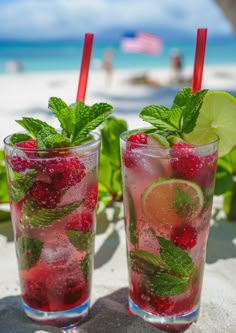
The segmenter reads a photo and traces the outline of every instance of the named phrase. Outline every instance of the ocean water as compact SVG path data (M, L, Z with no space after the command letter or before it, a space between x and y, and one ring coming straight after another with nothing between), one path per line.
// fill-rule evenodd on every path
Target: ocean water
M76 41L66 41L62 42L8 42L0 42L0 73L7 72L8 64L20 60L23 65L24 71L28 72L72 70L79 70L82 53L82 42ZM169 41L163 41L163 45L161 55L153 56L143 54L123 53L118 42L110 43L100 42L94 41L91 62L91 70L95 70L101 66L104 53L107 49L112 48L114 53L113 67L117 69L136 69L141 68L147 70L154 67L169 67L171 54L174 49L178 49L182 55L184 66L193 66L195 50L195 40ZM228 37L224 39L216 39L208 40L206 49L205 60L206 65L236 64L236 37Z

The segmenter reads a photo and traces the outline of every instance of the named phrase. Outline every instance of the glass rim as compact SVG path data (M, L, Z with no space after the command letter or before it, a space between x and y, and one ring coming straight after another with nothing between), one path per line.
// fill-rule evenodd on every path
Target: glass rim
M140 132L145 132L145 130L155 129L155 127L140 127L142 128L131 129L133 130L128 130L122 133L121 132L120 139L121 141L127 144L134 144L133 142L127 140L128 138L128 134L129 136L131 135ZM191 148L196 149L201 149L201 147L204 148L210 145L216 144L218 143L220 139L218 135L214 133L214 134L211 135L211 138L208 143L200 144L193 144L183 140L183 142L187 143L187 144L191 145ZM135 146L138 148L143 148L148 146L159 150L167 150L171 148L171 146L166 147L164 146L158 146L154 143L142 144L144 143L137 143L135 142Z
M93 136L93 140L74 146L57 147L51 148L32 148L20 147L14 144L9 144L11 143L7 142L13 134L27 134L27 132L25 131L21 131L19 132L15 132L6 136L3 140L4 145L10 149L18 149L23 151L32 152L38 151L39 152L46 152L44 151L51 152L62 152L69 149L70 150L76 150L80 149L82 150L86 149L86 147L90 148L97 145L100 142L101 138L101 134L97 131L92 131L89 133Z

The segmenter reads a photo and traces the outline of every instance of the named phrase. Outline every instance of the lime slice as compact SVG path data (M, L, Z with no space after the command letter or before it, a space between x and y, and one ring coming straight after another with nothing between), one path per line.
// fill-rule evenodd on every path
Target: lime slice
M187 220L191 222L198 216L202 209L204 200L203 194L201 188L196 183L182 179L168 178L161 178L150 184L145 190L142 196L142 209L144 214L149 220L150 224L154 227L161 224L178 225L183 224L183 221Z
M193 144L203 144L208 143L210 138L215 134L219 136L219 156L225 155L231 151L234 146L236 146L236 99L231 95L225 92L208 92L204 99L195 128L192 132L184 136L185 140Z

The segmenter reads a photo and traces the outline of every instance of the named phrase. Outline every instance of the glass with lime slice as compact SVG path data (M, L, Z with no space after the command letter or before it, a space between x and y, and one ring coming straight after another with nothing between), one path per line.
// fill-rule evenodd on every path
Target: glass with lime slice
M205 90L192 94L189 88L183 88L177 95L170 110L163 106L152 105L144 108L139 115L154 126L126 132L121 135L121 146L125 223L127 239L127 249L129 280L129 303L130 311L158 328L171 332L181 332L188 328L198 318L203 274L214 190L219 143L222 137L219 153L224 154L231 149L234 144L225 138L225 132L229 122L222 123L220 113L216 113L219 119L214 121L215 114L212 109L214 104L213 99L216 98L216 104L221 107L220 100L223 96L225 103L229 101L227 111L231 117L236 110L234 100L229 95L209 93ZM201 119L208 116L207 121Z

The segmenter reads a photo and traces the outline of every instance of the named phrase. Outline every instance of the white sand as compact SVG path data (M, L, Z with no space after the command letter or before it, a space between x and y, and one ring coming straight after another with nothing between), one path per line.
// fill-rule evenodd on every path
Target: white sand
M125 310L127 299L127 275L124 228L122 219L116 223L111 223L104 233L98 233L96 240L95 270L93 280L92 308L90 319L81 326L79 333L150 333L158 331L147 324L139 318L129 316ZM236 333L236 225L225 222L224 218L212 224L208 247L207 262L204 279L201 314L198 322L189 329L188 333ZM49 96L58 96L70 103L75 100L78 78L78 73L72 72L52 73L0 75L0 141L7 135L21 128L13 120L26 116L37 116L53 125L52 119L47 111L47 104ZM144 125L137 115L143 106L148 104L170 102L176 87L168 89L170 90L132 85L127 81L131 78L146 72L144 71L118 71L114 73L113 80L110 87L106 86L104 73L98 71L90 74L87 89L86 103L90 104L101 101L106 101L114 105L116 117L126 119L130 128ZM1 222L0 230L0 333L23 333L60 332L55 328L44 328L31 322L26 318L21 309L19 295L20 294L15 253L10 226ZM222 67L206 67L204 72L203 87L213 90L234 90L236 79L236 67L226 66ZM156 69L149 72L150 77L166 86L170 78L169 69ZM187 68L184 73L185 78L191 78L191 69ZM221 201L217 197L214 205L221 207ZM104 221L100 221L97 228L102 229Z
M0 75L0 144L5 136L16 130L21 130L20 126L16 124L14 120L23 116L31 116L43 118L53 124L47 109L48 100L50 96L57 96L62 98L68 103L74 102L76 97L78 77L78 72L48 72L42 73L4 74ZM108 87L106 83L104 72L99 70L90 73L88 81L86 97L86 103L90 105L96 102L104 101L110 103L114 106L115 115L128 121L129 128L133 128L145 125L145 123L139 119L138 115L144 105L153 104L163 104L170 103L173 98L178 87L172 86L168 89L153 88L143 85L133 85L128 82L131 78L145 74L165 87L167 86L171 78L171 74L168 68L160 68L149 71L141 70L124 70L114 71L111 83ZM230 91L236 89L236 66L205 67L202 87L213 90L226 90ZM186 68L183 73L184 78L191 79L192 68Z

